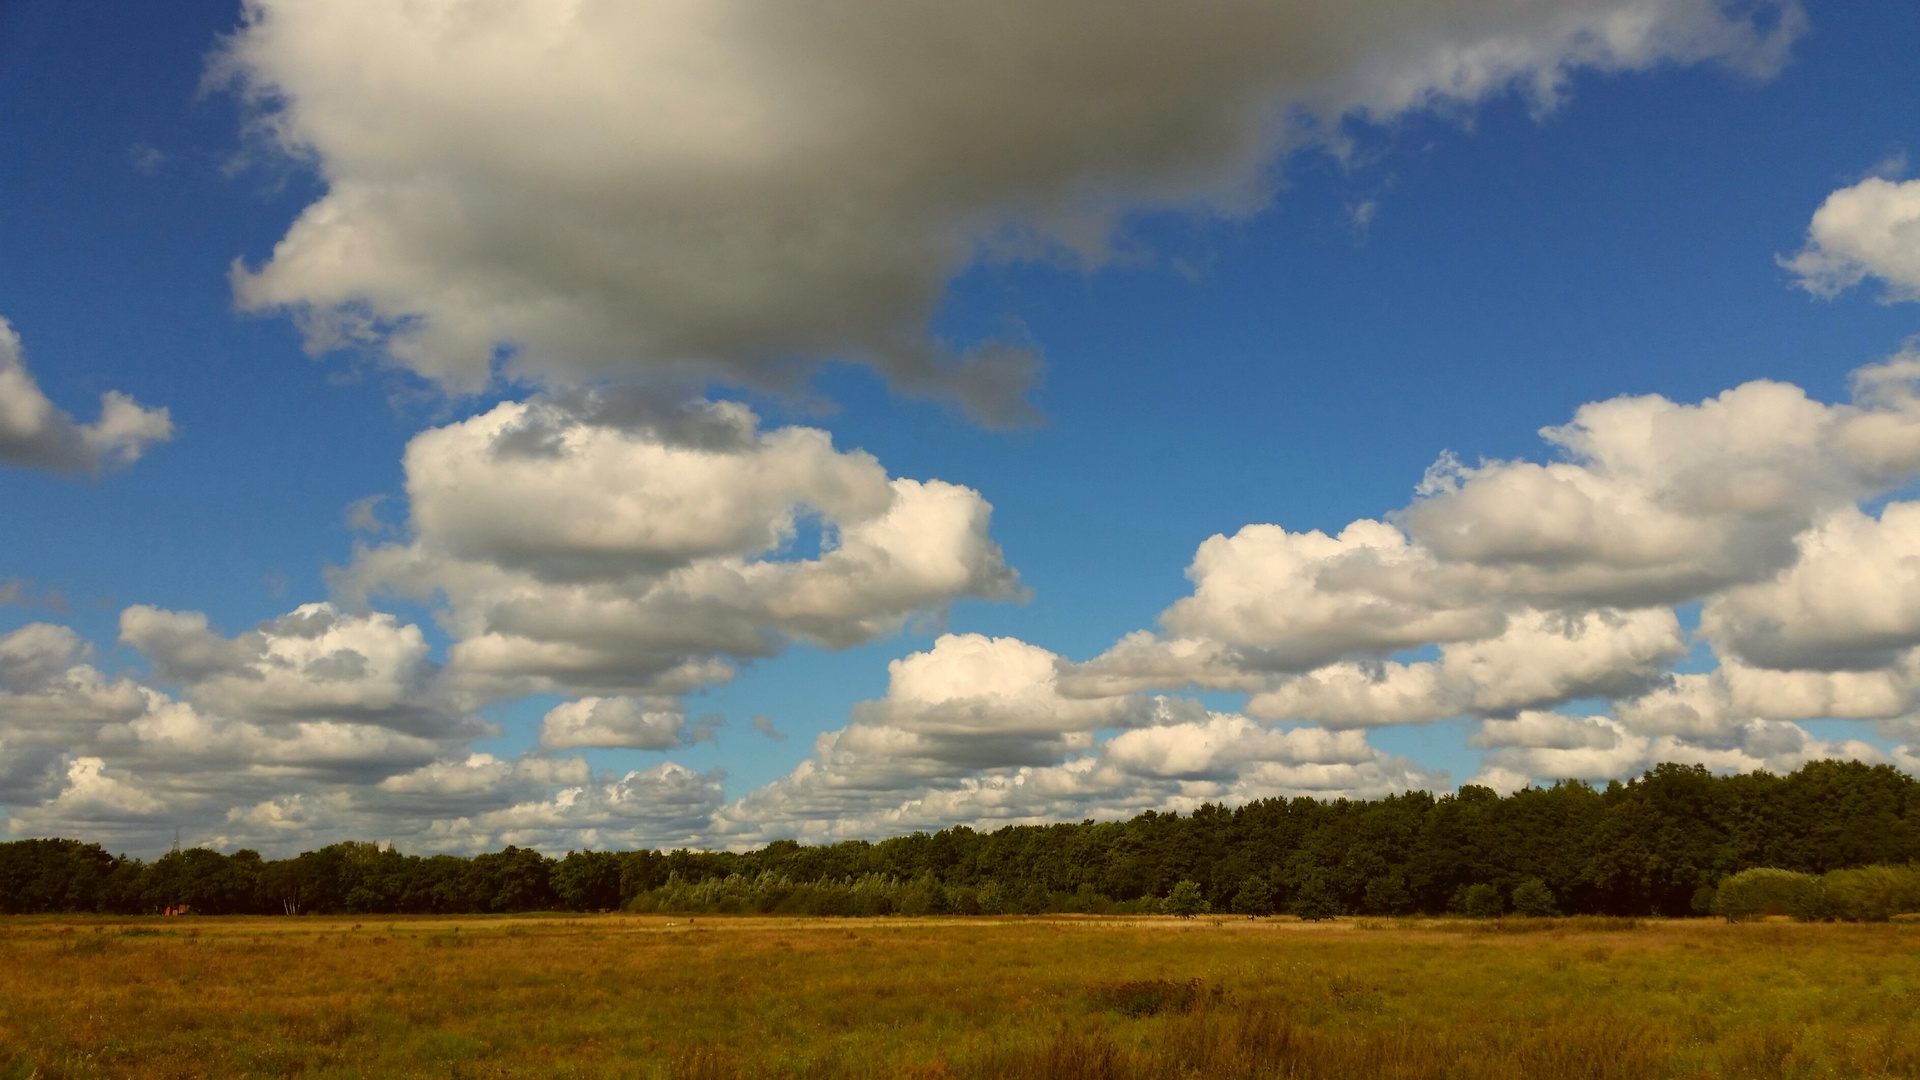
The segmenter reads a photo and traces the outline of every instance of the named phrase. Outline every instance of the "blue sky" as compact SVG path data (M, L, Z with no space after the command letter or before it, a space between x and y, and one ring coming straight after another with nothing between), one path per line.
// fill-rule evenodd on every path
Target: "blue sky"
M1904 674L1920 623L1852 628L1794 660L1758 645L1763 587L1801 564L1776 551L1698 585L1574 597L1482 583L1447 611L1492 605L1500 627L1533 612L1679 611L1676 644L1637 656L1608 687L1396 723L1252 709L1249 697L1324 669L1271 658L1328 631L1295 624L1285 595L1251 637L1197 614L1184 631L1159 617L1197 587L1184 573L1204 541L1258 523L1329 533L1406 508L1442 450L1467 463L1566 459L1538 434L1591 402L1652 393L1689 405L1758 378L1845 409L1853 370L1896 356L1920 325L1900 249L1920 238L1897 214L1878 247L1858 223L1825 242L1840 278L1790 265L1828 197L1876 182L1918 203L1920 11L1896 3L1723 10L1710 2L1653 4L1671 24L1595 56L1540 11L1603 26L1609 3L1467 4L1391 41L1341 37L1348 67L1308 73L1278 54L1172 112L1181 59L1104 75L1120 132L1197 123L1270 93L1269 128L1318 110L1312 123L1226 151L1174 135L1145 150L1091 122L1086 150L979 135L948 112L1004 132L1051 106L957 68L924 113L793 108L832 158L797 140L762 168L749 150L701 157L737 117L709 101L780 112L774 75L830 59L881 99L902 70L879 51L738 31L756 72L633 86L636 119L558 96L514 113L463 69L410 66L415 53L350 43L404 34L361 5L261 4L246 27L233 3L97 8L24 0L0 12L0 304L45 398L87 423L109 389L166 412L173 428L123 467L0 465L0 493L14 522L0 548L0 581L18 581L0 635L42 624L72 629L55 666L165 697L46 724L48 679L8 687L0 712L10 826L151 847L178 826L202 842L290 849L374 831L410 847L751 842L1190 806L1201 800L1634 775L1665 747L1721 768L1784 767L1827 752L1909 764ZM448 651L499 610L442 593L449 569L411 594L356 562L358 543L473 553L482 540L409 528L404 452L417 435L586 387L672 406L691 399L745 403L766 431L797 425L872 455L890 476L961 484L993 507L989 534L1024 587L931 586L823 647L786 623L763 625L779 656L662 645L674 657L719 657L736 673L687 686L541 673L482 679ZM837 324L827 312L854 293L801 284L801 315L698 320L676 313L734 302L785 249L744 243L713 281L699 278L702 249L653 240L694 206L675 184L704 176L718 191L698 211L840 222L869 245L805 252L824 283L896 230L1015 226L1024 246L901 258L887 277L934 291ZM331 600L345 620L383 611L424 636L404 722L359 703L288 712L240 693L276 646L243 633L303 605ZM395 242L420 268L394 278L369 263L347 285L274 249L328 192L419 181L465 213L524 220L466 256ZM943 657L940 634L984 635L1086 666L1136 630L1238 650L1229 675L1130 682L1119 697L1070 692L1064 712L1008 682L1016 660L995 652L931 701L890 679L890 660ZM1862 705L1834 690L1804 714L1768 713L1720 686L1732 712L1683 730L1652 719L1660 671L1712 675L1700 604L1724 611L1717 647L1768 673L1888 677L1902 688ZM1020 346L1041 369L1026 423L914 382L913 351L994 339ZM466 317L499 347L493 379L456 385L385 333L409 319L450 326ZM1776 512L1728 548L1773 550L1845 509L1897 501L1912 475L1892 468L1789 499L1805 515L1775 538ZM486 257L519 288L643 299L502 328L499 301L459 312ZM1404 101L1385 76L1501 33L1529 45L1524 59ZM574 699L637 702L690 726L605 714L626 738L538 743L548 710ZM300 304L327 306L343 287L388 328L347 349L303 350ZM1413 669L1500 630L1385 636L1318 659ZM186 638L127 631L129 606L205 615L228 669L166 653ZM357 758L299 758L300 725L406 732L426 741ZM955 794L1032 788L1075 761L1133 776L1028 803ZM602 32L617 69L680 32L642 10ZM969 27L925 27L927 41L1026 33L1038 71L1083 69L1046 51L1055 26ZM170 704L198 710L195 733L145 751L123 733ZM818 555L817 499L799 495L800 526L784 546L721 554L776 563ZM568 818L568 800L612 799L626 776L671 810ZM822 732L851 763L829 798L805 787ZM859 167L887 208L869 219L832 201L835 182ZM568 256L566 228L609 212L616 250ZM371 495L389 533L354 532L346 508ZM1859 558L1880 592L1914 588L1906 571ZM1158 764L1103 746L1121 735L1162 748ZM845 364L904 326L902 355ZM769 380L809 353L825 360L782 389ZM382 100L384 77L437 91ZM684 131L656 110L685 90ZM1245 17L1282 26L1298 14L1278 6ZM568 329L602 316L610 329L589 341ZM726 719L711 740L690 727L711 712ZM1563 732L1547 715L1607 716ZM965 704L974 726L928 719ZM1528 87L1541 70L1563 80L1550 95ZM1750 36L1703 34L1709 16Z

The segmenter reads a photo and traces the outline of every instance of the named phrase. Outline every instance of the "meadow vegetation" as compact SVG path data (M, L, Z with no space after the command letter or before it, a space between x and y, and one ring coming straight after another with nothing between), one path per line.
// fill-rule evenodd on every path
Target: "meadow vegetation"
M0 1076L9 1080L126 1077L624 1077L696 1080L772 1077L1062 1078L1092 1080L1267 1077L1644 1080L1658 1078L1920 1077L1920 927L1900 922L1867 924L1615 918L1355 919L1104 917L839 919L608 914L462 918L12 918L0 923Z

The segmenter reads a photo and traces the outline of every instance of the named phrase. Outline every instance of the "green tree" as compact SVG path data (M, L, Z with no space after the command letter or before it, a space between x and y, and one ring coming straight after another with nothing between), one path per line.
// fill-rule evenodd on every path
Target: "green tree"
M1233 913L1257 916L1271 915L1274 911L1272 886L1267 878L1257 875L1249 875L1243 879L1231 902Z
M1186 918L1210 912L1212 907L1204 897L1203 891L1199 883L1190 879L1183 879L1174 885L1166 900L1165 909L1167 913Z
M1324 876L1316 875L1307 879L1295 893L1290 909L1295 916L1305 921L1319 921L1332 919L1341 912L1337 895L1327 882Z

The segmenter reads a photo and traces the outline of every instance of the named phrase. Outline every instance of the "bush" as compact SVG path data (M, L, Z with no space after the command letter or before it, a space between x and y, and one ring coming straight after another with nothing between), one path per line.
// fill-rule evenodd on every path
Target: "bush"
M1832 871L1821 878L1819 884L1824 915L1855 921L1884 921L1901 914L1920 912L1920 867L1876 865L1857 869Z
M1482 883L1462 887L1456 891L1449 907L1457 913L1473 918L1498 918L1504 911L1504 905L1497 889L1489 884Z
M1732 921L1771 915L1787 915L1803 919L1820 917L1823 908L1819 880L1811 875L1773 868L1754 868L1728 877L1717 886L1711 906L1712 913Z
M1201 887L1197 882L1190 880L1182 880L1174 886L1165 903L1165 909L1167 913L1186 918L1210 912L1212 907L1204 898Z
M1529 878L1516 885L1511 896L1512 905L1517 913L1531 917L1542 917L1558 915L1559 911L1555 896L1540 878Z

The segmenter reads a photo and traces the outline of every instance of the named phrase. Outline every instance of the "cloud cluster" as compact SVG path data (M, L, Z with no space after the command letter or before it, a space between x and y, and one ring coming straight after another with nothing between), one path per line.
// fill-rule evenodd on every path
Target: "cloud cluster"
M0 782L16 830L151 838L184 821L231 842L286 846L357 833L458 850L498 844L750 844L787 835L821 840L947 826L1100 817L1281 795L1371 796L1448 781L1370 745L1365 728L1469 717L1486 784L1623 777L1664 759L1780 771L1824 755L1911 763L1913 751L1814 737L1798 721L1830 717L1876 722L1890 739L1920 734L1920 502L1872 500L1920 475L1920 358L1909 352L1856 373L1852 401L1827 405L1781 383L1754 382L1691 405L1648 396L1592 403L1544 434L1558 458L1462 464L1444 455L1406 508L1328 535L1257 524L1201 544L1189 573L1195 585L1161 620L1083 663L1016 639L954 633L892 664L886 696L859 704L789 775L728 803L720 779L670 763L598 775L571 751L602 746L667 753L714 734L711 722L690 723L681 695L798 640L831 647L869 640L964 597L1015 597L1018 581L988 534L989 506L968 488L889 477L877 461L804 427L767 431L740 405L704 403L666 410L606 390L513 402L417 436L406 453L409 518L403 538L365 548L335 578L346 605L309 604L234 636L213 629L202 614L135 606L121 613L121 640L148 659L150 679L105 674L70 629L34 623L0 639ZM473 709L537 691L568 696L542 719L538 748L513 760L473 750L494 730ZM420 628L365 607L365 599L395 592L434 603L453 640L442 665ZM1219 712L1162 692L1191 687L1247 694L1244 713ZM1712 671L1672 672L1703 645L1720 660ZM1675 607L1696 602L1701 615L1689 634Z
M25 365L19 336L6 319L0 317L0 463L42 468L58 472L102 473L133 463L154 443L167 441L174 433L168 409L143 407L122 392L109 390L102 395L100 417L92 423L80 424L49 400Z
M1195 590L1162 614L1162 633L1134 632L1100 656L1062 671L1066 693L1093 697L1189 687L1249 693L1248 717L1342 729L1474 717L1492 772L1506 779L1622 776L1656 760L1701 760L1727 767L1784 767L1821 752L1878 758L1866 743L1820 744L1791 721L1827 716L1877 720L1894 732L1913 709L1920 630L1920 505L1893 501L1872 517L1860 505L1920 474L1920 357L1911 350L1855 373L1853 401L1826 405L1791 385L1755 381L1690 406L1650 395L1583 405L1569 424L1541 431L1559 460L1464 463L1443 454L1406 508L1329 535L1256 524L1202 543L1188 572ZM1722 660L1711 674L1670 674L1699 642ZM1613 701L1613 716L1568 719L1548 710L1594 698ZM1698 634L1684 633L1676 606L1702 603Z
M1647 396L1592 403L1543 435L1558 454L1545 462L1439 460L1405 508L1328 535L1257 524L1203 542L1189 571L1194 591L1102 655L1080 663L1017 639L955 633L892 663L886 696L859 704L790 774L729 803L718 776L671 763L596 775L574 751L585 747L670 752L714 735L713 721L690 722L682 695L799 640L831 648L873 639L961 599L1019 596L1018 580L987 533L991 508L969 488L889 477L878 462L807 427L764 430L745 407L707 402L667 410L610 390L536 397L421 433L406 452L408 522L401 537L364 548L335 577L341 604L308 604L239 634L220 633L201 614L135 606L121 613L121 640L148 660L150 678L106 674L72 630L36 622L0 639L0 784L15 830L156 838L183 821L225 841L282 849L326 837L378 835L425 847L735 844L880 835L920 828L1115 816L1272 796L1375 796L1448 780L1370 745L1366 728L1468 717L1485 784L1622 777L1664 760L1779 771L1825 755L1911 764L1913 750L1817 738L1798 722L1821 717L1873 721L1890 740L1920 737L1920 502L1879 500L1920 474L1920 357L1910 351L1856 372L1852 401L1822 404L1793 386L1757 381L1690 405ZM538 747L515 759L475 751L474 741L497 731L473 710L538 691L565 695L541 720ZM421 629L365 605L393 592L433 603L452 641L441 664ZM1193 687L1248 695L1243 712L1218 712L1164 693ZM1704 649L1719 660L1713 670L1673 672ZM1675 608L1700 605L1692 633Z
M13 830L146 840L180 825L210 827L236 805L281 795L367 788L400 771L423 767L496 730L446 697L418 629L383 615L354 616L312 603L233 638L219 634L202 615L137 607L123 611L121 641L145 653L155 673L152 685L94 667L92 650L68 628L33 623L0 638L0 776Z
M509 376L556 386L613 378L791 387L822 359L870 364L907 394L948 396L988 423L1021 422L1037 360L1017 341L951 346L926 331L947 281L973 260L1063 257L1090 266L1114 257L1126 214L1159 208L1241 216L1267 203L1274 155L1306 137L1328 137L1346 115L1384 120L1414 109L1464 105L1516 86L1549 108L1577 68L1613 71L1710 60L1760 75L1777 68L1805 21L1792 0L1553 0L1230 2L1199 12L1173 1L1136 6L1122 19L1098 4L994 1L928 9L821 1L767 7L728 0L669 5L251 0L210 75L242 93L264 138L320 171L328 192L301 215L262 266L234 268L242 308L293 312L314 350L359 347L456 390L480 388L503 360Z
M682 695L799 641L837 649L893 633L916 616L937 622L956 599L1016 599L1024 593L989 533L991 508L975 491L938 480L893 479L868 453L836 450L826 432L797 426L766 431L742 405L702 402L663 409L656 399L603 388L509 403L416 436L405 455L409 517L401 538L363 548L333 577L343 604L308 604L235 635L218 631L203 614L136 605L121 612L120 640L147 660L150 678L110 677L92 665L90 649L68 629L37 623L0 640L0 775L14 830L152 838L183 823L233 842L274 846L367 831L437 847L512 842L688 843L704 835L721 803L719 780L670 763L617 776L592 776L576 748L667 751L716 736L717 716L689 722ZM475 709L540 691L570 696L542 718L538 748L512 761L473 751L473 740L498 733ZM441 664L422 629L371 608L368 599L397 594L431 603L452 639ZM1002 736L1054 747L1107 707L1070 700L1060 705L1070 716ZM957 747L964 718L907 720L898 723ZM893 701L900 710L935 692L923 687Z
M1508 792L1542 778L1600 781L1635 775L1661 762L1698 763L1717 770L1789 772L1815 760L1838 758L1885 764L1889 756L1862 740L1819 740L1795 723L1755 720L1733 725L1718 724L1710 731L1690 736L1641 730L1630 720L1526 711L1511 719L1485 721L1470 744L1492 749L1482 760L1482 772L1471 781Z
M397 594L439 604L442 622L457 640L448 652L450 673L488 698L539 691L598 696L670 696L731 677L733 662L776 655L794 640L839 649L895 632L915 615L938 616L957 599L1016 599L1022 590L989 533L991 506L974 490L936 480L891 479L870 454L835 450L826 432L797 426L762 432L753 413L736 404L701 403L662 413L622 395L601 391L498 406L482 415L417 435L405 456L411 539L362 550L333 580L345 596ZM796 553L803 526L817 535L817 554ZM592 725L574 724L574 740Z
M150 852L181 828L200 840L289 852L348 837L398 839L417 849L480 850L504 843L620 845L692 843L702 836L723 800L718 779L669 763L620 775L594 775L581 757L530 754L509 760L469 749L474 739L498 734L498 728L464 710L443 674L427 658L420 630L380 614L357 616L312 603L232 638L209 628L203 615L135 607L122 614L122 642L141 650L170 692L95 668L91 648L68 628L32 623L0 638L0 793L15 833L78 835ZM630 735L647 721L583 703L586 717Z
M820 736L813 756L784 778L749 794L717 814L714 834L730 843L753 843L787 835L819 840L888 834L965 822L977 826L1127 816L1146 809L1189 810L1205 802L1239 802L1273 796L1365 797L1445 783L1445 776L1375 750L1360 732L1302 728L1283 732L1233 714L1212 713L1188 701L1123 694L1094 698L1065 696L1059 687L1066 660L1018 639L943 635L930 650L892 662L887 697L854 707L852 725Z

